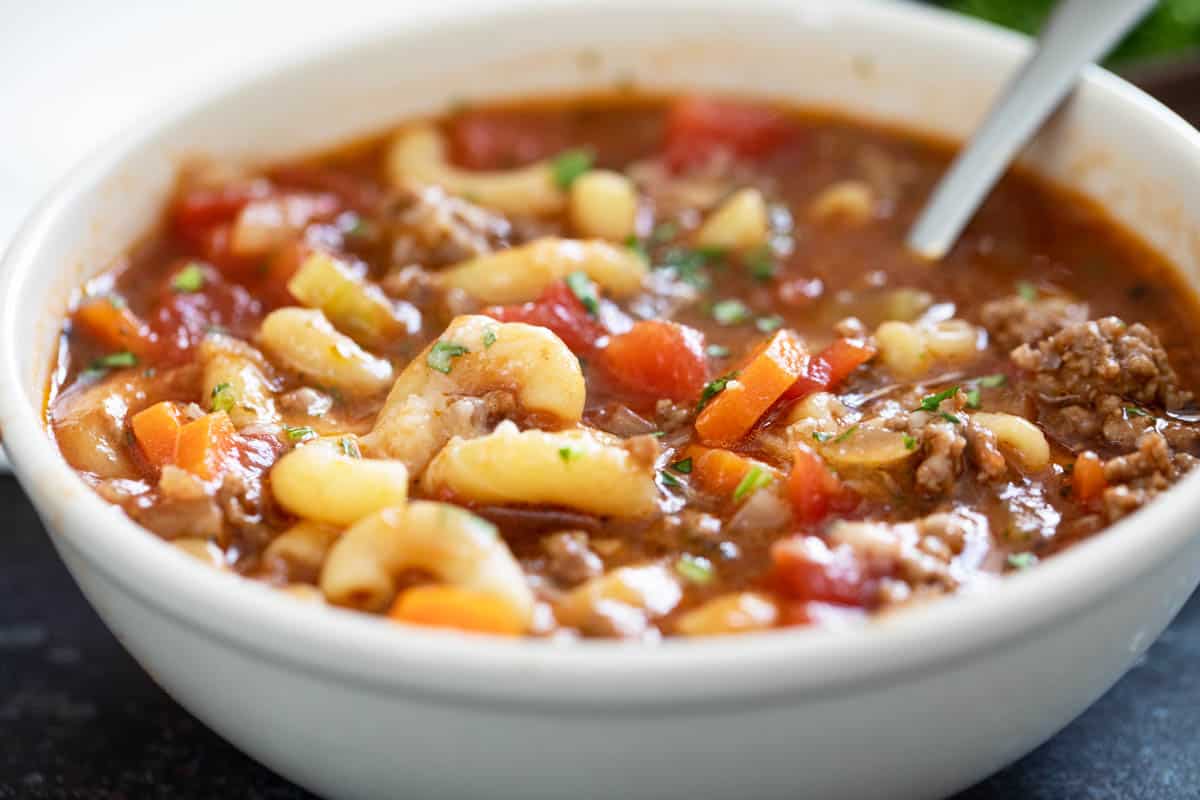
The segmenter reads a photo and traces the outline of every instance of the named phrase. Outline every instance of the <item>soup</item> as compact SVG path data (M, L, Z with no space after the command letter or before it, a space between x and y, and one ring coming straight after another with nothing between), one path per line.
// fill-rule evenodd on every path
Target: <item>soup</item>
M200 163L186 171L157 231L80 292L64 331L46 416L63 454L97 492L141 525L200 559L296 595L409 623L502 635L653 639L856 622L1003 579L1137 511L1191 468L1197 450L1197 305L1167 264L1085 202L1018 175L1006 176L945 262L930 266L905 251L903 235L949 158L948 147L851 121L733 99L620 95L462 109L309 159L252 169Z

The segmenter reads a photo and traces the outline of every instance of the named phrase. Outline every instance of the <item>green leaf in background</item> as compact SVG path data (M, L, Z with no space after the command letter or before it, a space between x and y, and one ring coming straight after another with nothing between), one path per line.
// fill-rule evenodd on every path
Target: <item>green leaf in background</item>
M1137 29L1130 33L1106 61L1107 65L1121 65L1200 47L1200 0L1162 0ZM1054 0L941 0L942 6L1029 34L1036 33L1054 4Z

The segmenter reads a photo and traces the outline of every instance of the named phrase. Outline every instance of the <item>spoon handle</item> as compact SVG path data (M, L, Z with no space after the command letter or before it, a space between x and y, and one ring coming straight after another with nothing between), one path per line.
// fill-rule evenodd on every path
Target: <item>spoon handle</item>
M939 260L949 251L965 226L1015 155L1073 87L1083 66L1101 57L1155 5L1156 0L1062 0L1048 19L1038 39L1036 50L1006 87L985 120L941 180L910 231L908 238L909 249L930 260Z

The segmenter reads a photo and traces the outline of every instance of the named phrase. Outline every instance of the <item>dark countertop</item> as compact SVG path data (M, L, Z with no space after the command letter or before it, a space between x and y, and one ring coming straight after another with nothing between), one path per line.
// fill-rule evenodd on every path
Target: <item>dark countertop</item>
M90 609L58 559L32 509L13 478L0 478L0 797L57 800L135 800L140 798L293 800L313 797L247 758L202 725L162 692L126 653ZM1200 597L1198 593L1139 665L1089 711L1044 746L1011 767L959 796L958 800L1109 798L1175 800L1200 797Z

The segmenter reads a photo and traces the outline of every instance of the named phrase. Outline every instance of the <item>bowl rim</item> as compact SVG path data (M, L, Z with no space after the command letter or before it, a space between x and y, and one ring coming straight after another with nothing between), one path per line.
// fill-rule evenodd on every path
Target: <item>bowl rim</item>
M296 670L382 692L409 691L443 702L487 702L552 713L585 705L596 713L652 707L675 714L735 701L738 707L816 694L826 699L841 693L913 680L989 653L1021 638L1050 636L1052 628L1082 614L1169 559L1195 535L1185 520L1200 512L1200 470L1139 512L1026 573L1007 576L982 591L964 594L844 630L802 628L725 638L669 640L653 645L607 641L506 640L411 627L404 629L361 613L299 603L274 589L203 565L143 529L91 491L62 458L22 391L0 392L0 424L14 469L58 546L74 552L130 597L219 643ZM18 351L22 288L36 270L57 268L40 262L41 248L56 220L83 201L91 190L158 135L254 86L265 86L324 60L351 57L355 49L426 34L401 20L366 35L353 35L181 99L169 111L157 110L77 166L48 194L16 235L0 268L0 387L21 385ZM920 26L941 36L965 36L1017 58L1029 48L1024 38L927 8L856 0L838 6L838 12L865 13L902 27ZM1091 67L1083 78L1089 89L1124 113L1139 115L1168 131L1200 161L1200 135L1168 109L1110 73ZM558 0L522 0L474 17L445 8L439 37L502 20L638 9L635 0L617 0L573 6ZM718 0L676 0L675 6L715 10ZM782 1L758 0L755 9L784 8ZM1130 643L1130 659L1148 641Z

